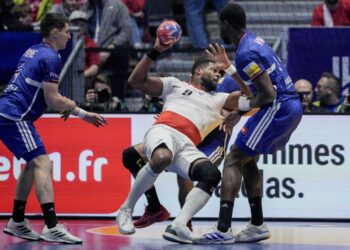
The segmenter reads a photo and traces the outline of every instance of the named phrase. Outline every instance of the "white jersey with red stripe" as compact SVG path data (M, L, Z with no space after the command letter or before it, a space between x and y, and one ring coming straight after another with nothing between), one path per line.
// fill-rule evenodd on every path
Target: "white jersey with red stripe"
M156 122L156 124L164 124L176 129L187 136L197 145L215 128L224 120L220 113L229 94L225 93L206 92L197 88L174 77L165 77L161 79L163 83L163 91L161 97L164 102L163 110Z

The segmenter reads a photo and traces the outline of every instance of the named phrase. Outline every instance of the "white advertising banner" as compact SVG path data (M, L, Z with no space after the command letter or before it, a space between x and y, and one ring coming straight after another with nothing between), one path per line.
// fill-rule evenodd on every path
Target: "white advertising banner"
M279 151L272 155L261 156L258 163L262 176L264 217L269 218L303 218L326 219L350 219L350 116L305 115L299 126L292 136L284 151ZM172 216L176 216L180 209L177 196L178 190L175 173L162 173L156 183L156 186L161 202L170 212ZM133 132L132 140L134 144L142 141L142 134L147 130L146 125L152 124L153 116L133 116ZM219 212L220 192L219 186L206 206L198 213L195 217L217 217ZM243 218L251 216L247 200L241 190L235 202L233 216L237 218ZM137 204L134 215L142 215L147 200L143 198ZM234 142L235 137L247 119L242 119L235 129L230 141L231 146Z
M106 115L110 125L97 129L75 117L64 122L56 115L46 115L37 121L36 126L44 142L49 156L53 163L53 178L55 186L55 197L57 212L62 215L79 216L108 216L115 217L119 208L128 195L132 181L131 175L122 165L122 152L126 147L142 142L144 135L154 122L154 115L138 115L125 114L121 115ZM350 116L340 115L305 115L283 151L279 151L272 155L261 156L258 163L262 176L264 214L266 218L350 219ZM11 214L16 183L20 170L25 165L25 161L15 159L12 153L0 142L0 195L3 201L0 205L0 214ZM160 202L168 209L172 216L176 216L180 210L178 199L178 188L175 173L163 172L155 183L159 196ZM220 185L208 203L195 217L215 218L219 215ZM247 200L242 188L235 202L233 218L245 218L251 216ZM36 214L42 212L33 191L28 201L27 212ZM134 215L139 216L143 214L146 201L144 195L135 206ZM242 127L247 118L243 118L235 128L229 144L232 145L238 132Z

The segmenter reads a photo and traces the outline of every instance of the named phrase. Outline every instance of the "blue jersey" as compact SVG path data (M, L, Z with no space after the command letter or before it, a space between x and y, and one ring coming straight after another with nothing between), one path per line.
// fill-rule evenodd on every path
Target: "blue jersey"
M50 46L44 43L40 43L28 49L19 60L18 67L8 86L0 98L0 116L1 116L13 121L34 121L40 117L47 108L42 87L44 82L53 82L57 83L62 66L60 55Z
M227 145L231 137L222 131L217 127L207 135L203 141L196 147L201 151L210 159L213 164L218 166L221 162L224 157ZM231 76L227 76L219 83L216 92L232 93L232 92L240 90L239 86Z
M295 90L294 85L286 69L278 57L271 48L262 38L258 37L248 31L241 39L236 53L235 62L237 70L242 79L253 88L255 88L251 81L264 72L268 74L276 91L276 102L284 101L295 98L299 98Z
M255 88L252 82L254 79L264 72L268 74L276 91L276 98L271 104L261 107L259 111L250 118L248 120L237 136L235 144L239 149L252 157L261 154L270 154L283 148L289 140L291 135L297 127L302 117L302 107L292 81L287 71L272 49L266 43L263 39L248 32L241 38L237 51L235 61L237 70L242 79L248 83L251 88Z

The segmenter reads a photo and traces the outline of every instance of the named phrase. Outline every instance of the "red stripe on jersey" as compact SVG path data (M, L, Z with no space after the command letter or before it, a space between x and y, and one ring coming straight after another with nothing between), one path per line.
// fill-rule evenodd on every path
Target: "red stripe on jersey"
M155 124L163 124L173 128L187 136L195 145L197 145L202 141L201 136L197 127L188 119L174 112L170 111L165 111L160 114L160 115L156 121Z

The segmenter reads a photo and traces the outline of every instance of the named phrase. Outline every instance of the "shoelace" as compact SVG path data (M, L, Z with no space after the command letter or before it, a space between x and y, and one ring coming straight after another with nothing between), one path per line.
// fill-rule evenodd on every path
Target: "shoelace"
M129 217L130 219L131 215L131 211L126 209L124 209L119 212L122 213L122 216L120 216L122 220L122 221L119 222L123 225L127 224L128 220Z

